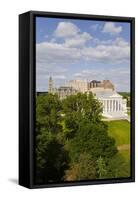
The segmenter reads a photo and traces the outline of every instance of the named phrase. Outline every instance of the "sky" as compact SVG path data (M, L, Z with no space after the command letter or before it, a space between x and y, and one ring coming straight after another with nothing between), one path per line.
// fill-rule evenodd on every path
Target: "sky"
M127 22L120 23L120 22L88 20L65 19L59 18L36 17L36 91L48 91L48 80L51 75L54 83L54 87L64 86L69 80L73 80L78 79L90 81L91 80L103 80L107 79L111 81L115 86L116 91L123 91L130 92L130 24Z

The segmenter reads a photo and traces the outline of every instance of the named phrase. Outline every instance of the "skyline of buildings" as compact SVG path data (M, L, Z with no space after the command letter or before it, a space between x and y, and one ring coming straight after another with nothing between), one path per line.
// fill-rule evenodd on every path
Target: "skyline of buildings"
M81 78L75 79L65 79L64 81L60 82L57 83L56 79L52 78L55 76L50 75L44 80L47 81L46 86L47 89L37 90L37 89L36 87L36 92L48 92L49 90L49 79L52 79L51 87L53 87L55 84L57 88L58 88L62 86L72 86L76 82L80 83L80 87L82 82L82 84L85 89L83 90L87 90L87 87L91 88L94 88L94 83L95 85L95 86L107 88L109 87L114 90L115 90L118 92L129 92L131 91L117 91L116 88L112 81L108 79L96 80L98 79L79 79ZM93 87L92 86L93 84Z
M49 77L49 81L48 83L49 87L49 91L48 92L53 94L57 94L61 100L65 99L66 97L71 95L75 95L78 93L86 93L89 95L90 91L91 92L94 94L95 98L97 98L99 102L101 102L103 108L102 113L103 116L109 118L124 118L128 116L127 113L127 103L126 99L123 99L123 97L115 91L115 87L110 80L105 80L99 81L95 80L89 81L91 82L80 80L71 80L65 85L63 85L59 87L54 86L53 80L52 77Z

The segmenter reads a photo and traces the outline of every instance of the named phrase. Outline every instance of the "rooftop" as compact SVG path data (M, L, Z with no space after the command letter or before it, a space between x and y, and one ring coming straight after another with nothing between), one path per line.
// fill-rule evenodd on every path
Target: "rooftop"
M101 98L106 97L104 98L113 97L121 97L121 95L114 91L109 91L103 90L105 91L97 91L96 93L96 97L98 98L100 98L103 97Z

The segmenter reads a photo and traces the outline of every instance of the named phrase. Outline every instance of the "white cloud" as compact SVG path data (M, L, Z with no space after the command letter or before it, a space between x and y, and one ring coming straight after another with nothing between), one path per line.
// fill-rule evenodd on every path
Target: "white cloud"
M94 38L93 41L94 44L99 45L103 44L104 45L110 45L114 42L113 41L112 39L105 40L101 40L97 38Z
M40 43L36 45L37 65L39 65L39 69L42 66L47 67L47 68L51 66L64 66L75 63L81 60L84 61L92 61L108 63L118 63L129 61L130 57L130 46L128 42L121 38L117 38L114 40L106 42L108 43L98 42L99 43L95 46L91 47L86 46L85 43L89 38L87 34L82 37L83 38L79 38L72 40L67 40L63 43L50 42L46 42Z
M130 47L129 43L125 41L121 38L117 38L117 39L113 41L107 45L103 44L98 44L97 46L93 47L85 47L82 53L85 58L85 59L90 60L100 61L105 62L113 62L111 63L118 62L124 62L129 60L130 56Z
M56 32L54 32L56 37L61 37L65 38L68 37L72 37L76 35L78 35L76 34L80 31L78 27L74 24L70 22L60 22L57 27L55 31Z
M64 75L53 75L52 77L55 79L64 79L62 80L66 79L66 76Z
M81 58L80 52L75 48L69 48L67 47L63 44L47 42L43 42L36 45L36 51L37 59L37 63L45 63L45 65L57 65L62 63L67 64L72 63L72 61L76 60Z
M115 45L117 45L121 47L128 47L129 45L129 43L120 37L117 37L112 43Z
M69 22L60 22L57 27L54 33L55 36L58 37L62 38L64 40L65 44L65 46L70 47L80 47L85 45L85 43L91 39L92 39L92 37L89 33L85 32L81 32L79 28L74 24Z
M47 90L48 80L48 78L51 74L52 76L56 82L56 85L61 84L66 78L67 70L67 66L78 61L76 60L80 60L81 56L79 51L75 48L69 48L67 47L63 44L54 43L50 42L44 42L36 45L36 79L37 91L43 91Z
M83 47L87 41L91 40L92 38L92 37L89 33L85 32L78 34L74 37L70 38L67 38L65 41L65 45L69 47Z
M115 86L117 91L129 91L130 87L130 69L129 65L123 66L117 66L119 65L110 68L109 66L107 67L98 67L92 66L92 67L91 71L90 69L83 70L79 72L74 74L74 79L89 80L87 81L96 80L101 80L108 79L112 81L112 82Z
M100 65L107 63L107 66L120 63L123 64L129 63L130 59L130 44L122 38L118 37L106 40L102 40L98 38L93 38L92 35L86 32L82 32L75 24L68 22L60 22L55 30L53 38L48 42L43 42L36 45L36 56L37 84L39 89L46 87L49 75L51 74L54 79L56 80L56 84L62 84L69 74L70 66L72 67L72 63L76 67L81 61L81 65L88 63L92 63L94 62L102 64ZM118 76L127 76L128 80L129 78L128 70L122 75L123 70L120 72L115 70L115 72L108 70L102 69L99 74L99 69L95 70L84 70L80 72L75 73L73 77L87 79L91 79L95 77L100 80L102 76L103 77L107 78L106 75L109 75L109 78L113 76L113 77ZM108 26L106 22L104 27L103 32L107 32L111 34L117 34L122 31L122 26L117 26L113 23L108 22ZM115 79L114 80L116 85L119 79L119 78Z
M104 25L102 32L107 33L109 33L113 35L116 34L120 34L118 33L122 32L122 26L116 26L116 24L112 22L106 22Z

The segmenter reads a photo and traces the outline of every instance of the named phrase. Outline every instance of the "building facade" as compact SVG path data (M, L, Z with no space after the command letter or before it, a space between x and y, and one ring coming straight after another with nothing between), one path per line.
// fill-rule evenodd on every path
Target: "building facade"
M57 94L61 100L66 98L68 96L77 94L79 92L77 90L71 87L67 86L62 86L57 89L54 89L53 92L53 94Z
M70 87L74 88L75 89L79 92L80 92L84 93L88 91L88 82L85 80L73 80L69 81L67 85Z
M105 80L101 81L93 80L89 82L81 80L70 80L66 86L62 86L58 88L54 88L53 85L53 81L51 76L49 79L49 92L55 94L57 94L61 100L65 98L70 95L74 95L80 92L83 93L87 93L92 92L102 105L102 110L103 108L102 114L104 117L111 118L120 118L127 117L127 103L126 99L123 99L123 97L115 91L115 87L114 86L111 82L110 80Z
M103 116L107 117L108 118L119 118L126 117L127 115L127 105L126 107L127 103L125 98L124 100L121 95L120 96L117 92L113 91L107 91L105 90L101 92L97 92L96 94L96 98L102 103L103 111Z

